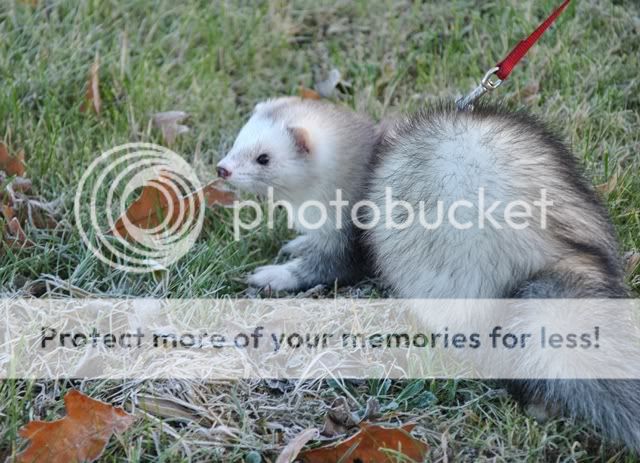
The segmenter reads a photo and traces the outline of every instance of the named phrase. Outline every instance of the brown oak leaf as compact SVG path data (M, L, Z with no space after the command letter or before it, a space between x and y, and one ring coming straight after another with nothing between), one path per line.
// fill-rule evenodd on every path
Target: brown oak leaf
M28 239L26 234L23 229L17 217L12 217L7 224L7 231L5 241L9 246L14 247L30 247L34 245L32 241Z
M74 389L65 395L64 400L67 417L51 422L31 421L20 430L20 436L30 440L30 444L24 451L17 455L17 461L21 463L35 463L39 462L58 463L72 463L90 461L95 461L102 453L113 433L121 433L128 429L134 421L135 417L127 413L121 408L117 408L105 403L91 398Z
M197 196L191 197L195 194L179 196L170 179L161 175L160 177L148 183L144 186L140 195L116 221L110 233L126 239L130 237L129 233L134 231L127 226L127 221L136 227L146 229L154 228L165 222L168 227L183 224L178 222L184 221L191 215L189 209L192 205L195 209L200 207ZM227 206L232 205L236 198L234 194L219 188L220 181L216 180L202 188L206 207L210 207L216 204ZM168 218L169 213L174 214Z
M7 147L4 143L0 142L0 170L5 172L9 176L25 176L25 154L23 150L21 150L14 156L10 155Z
M178 135L189 132L191 130L187 126L178 124L188 117L188 114L182 111L175 111L171 111L156 113L153 117L153 123L161 130L164 142L169 146L173 145Z
M392 428L370 423L360 423L360 429L356 434L341 442L301 452L299 456L299 460L306 463L323 463L339 461L347 463L358 462L373 462L380 463L400 461L412 461L423 462L430 446L413 437L410 433L416 424L407 424L401 427Z

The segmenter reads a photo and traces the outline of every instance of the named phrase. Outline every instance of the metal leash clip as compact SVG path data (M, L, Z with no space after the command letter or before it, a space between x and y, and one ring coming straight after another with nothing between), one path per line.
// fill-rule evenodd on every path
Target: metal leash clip
M500 68L498 67L494 67L487 71L478 86L473 89L470 93L456 101L456 103L458 110L463 111L467 110L471 111L475 102L486 93L494 90L502 84L503 80L499 79L493 80L491 79Z

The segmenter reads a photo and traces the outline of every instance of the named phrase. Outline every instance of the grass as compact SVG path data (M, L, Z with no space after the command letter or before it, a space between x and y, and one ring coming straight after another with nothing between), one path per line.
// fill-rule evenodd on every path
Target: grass
M95 296L214 297L244 295L243 275L255 266L271 261L287 232L282 227L274 233L263 227L234 242L229 212L210 211L201 238L188 255L160 276L118 273L100 262L83 246L72 220L73 191L85 168L99 152L129 141L163 142L149 121L154 112L177 109L189 112L191 133L180 137L174 149L190 161L198 150L203 181L214 177L214 164L225 152L254 104L268 96L294 93L299 83L310 87L334 67L340 69L353 90L342 97L343 103L381 118L396 111L411 111L442 98L451 98L469 90L483 74L555 7L556 1L519 2L515 0L441 2L434 4L383 1L266 3L141 1L42 1L34 8L27 2L7 0L0 4L0 133L13 149L26 150L28 173L41 197L63 200L64 219L56 230L27 230L37 247L25 250L5 249L0 256L0 293L4 295L78 295L80 290ZM202 384L184 381L156 383L112 382L4 382L0 386L0 455L12 455L23 446L16 431L31 418L54 419L61 413L61 394L73 384L95 397L122 404L138 393L167 398L175 397L193 405L197 417L193 419L149 415L124 437L111 442L103 458L107 461L240 461L255 452L271 462L284 442L308 426L321 426L326 407L338 396L349 396L352 410L362 410L368 397L377 397L381 404L390 404L409 389L388 415L398 422L419 421L419 430L432 447L431 459L520 461L637 461L636 457L602 440L585 426L559 419L541 425L532 420L495 386L471 381L304 383L296 389L255 382ZM624 251L640 250L640 7L631 1L584 0L573 4L491 99L501 99L513 107L523 106L551 123L570 144L595 185L618 175L617 187L605 197ZM97 52L100 56L103 109L99 117L80 112L88 70ZM640 291L640 272L628 275L631 287ZM363 283L359 293L376 291Z

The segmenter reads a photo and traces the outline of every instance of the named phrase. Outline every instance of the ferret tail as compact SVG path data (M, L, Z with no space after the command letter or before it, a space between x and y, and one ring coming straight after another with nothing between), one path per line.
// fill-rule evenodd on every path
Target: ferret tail
M640 454L640 380L634 379L526 379L515 381L510 385L514 393L525 402L545 405L547 410L563 411L571 417L588 421L610 440L625 444L629 448ZM541 273L518 288L513 296L519 298L591 298L598 299L627 297L626 290L622 284L617 285L593 274L548 271ZM638 362L637 355L621 357L623 362Z
M547 409L559 410L573 418L585 420L589 422L609 440L623 444L630 449L640 454L640 425L638 418L640 411L640 381L636 380L608 379L596 379L584 380L578 379L548 380L532 379L515 381L511 386L525 403L544 403Z

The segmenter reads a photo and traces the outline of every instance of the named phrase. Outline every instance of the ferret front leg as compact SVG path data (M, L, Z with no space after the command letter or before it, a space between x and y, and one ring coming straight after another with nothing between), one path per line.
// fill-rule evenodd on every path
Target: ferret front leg
M321 284L332 284L335 280L342 281L353 278L344 278L351 276L330 261L336 256L327 256L321 257L316 254L307 254L283 264L258 267L255 272L248 277L248 282L250 286L261 288L267 288L273 291L290 291L306 289Z
M309 237L305 237L305 248L300 256L286 263L279 265L270 265L259 267L248 279L249 285L260 288L269 288L273 291L290 291L307 289L320 284L330 285L337 281L341 283L349 283L363 276L363 269L368 268L364 256L359 246L352 241L346 240L337 240L333 243L325 241L319 242Z
M277 257L297 257L303 254L310 246L309 239L308 235L301 235L286 243L280 250Z
M250 286L258 288L266 288L275 291L289 291L299 289L299 284L298 279L295 274L295 260L281 265L268 265L259 267L248 277L247 281Z

